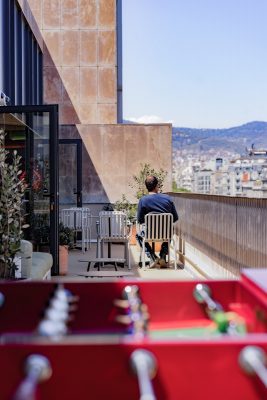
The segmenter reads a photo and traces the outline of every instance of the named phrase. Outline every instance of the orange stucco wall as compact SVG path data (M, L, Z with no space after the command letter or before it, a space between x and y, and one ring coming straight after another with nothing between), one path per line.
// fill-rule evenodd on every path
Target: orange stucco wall
M27 0L44 39L43 67L44 87L44 103L59 103L59 119L61 124L76 124L117 123L117 105L116 78L117 74L116 55L116 0Z

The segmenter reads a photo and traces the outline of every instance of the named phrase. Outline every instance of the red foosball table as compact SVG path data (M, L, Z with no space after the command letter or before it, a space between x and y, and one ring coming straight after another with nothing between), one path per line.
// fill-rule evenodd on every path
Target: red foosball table
M189 400L193 399L218 400L267 400L267 272L263 270L246 270L239 280L215 281L153 281L131 280L58 283L54 281L38 282L0 283L0 368L2 376L0 383L0 400L55 400L93 399L162 400Z

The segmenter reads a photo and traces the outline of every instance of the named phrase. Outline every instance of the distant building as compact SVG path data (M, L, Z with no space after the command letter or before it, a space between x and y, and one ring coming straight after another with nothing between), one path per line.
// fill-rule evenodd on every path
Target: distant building
M201 169L196 171L195 171L193 175L193 180L192 184L193 192L205 194L209 194L210 193L210 189L211 179L212 170Z
M263 149L256 149L253 147L247 150L247 154L243 156L238 156L234 159L230 160L228 158L216 157L209 159L208 155L204 157L196 155L189 157L181 157L175 177L178 186L196 193L221 195L226 196L267 198L267 150Z

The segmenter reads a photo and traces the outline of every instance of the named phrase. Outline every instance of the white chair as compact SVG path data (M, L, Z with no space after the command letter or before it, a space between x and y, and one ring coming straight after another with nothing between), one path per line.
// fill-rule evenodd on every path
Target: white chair
M170 245L173 240L174 252L174 263L175 269L177 269L176 254L176 242L174 234L173 215L170 213L149 213L145 215L145 223L143 224L141 229L144 233L141 252L142 266L145 269L145 242L168 242L168 264L170 264Z
M111 258L111 252L110 247L112 243L123 243L125 252L125 260L129 270L131 269L130 262L130 249L129 242L131 235L131 224L129 224L126 214L120 211L101 211L99 214L98 237L98 252L97 257L103 259L104 253L104 243L108 243L109 248L108 253L109 251L108 258Z
M88 250L88 247L91 248L91 244L92 228L92 217L91 210L88 208L83 208L82 211L82 221L81 228L85 239L84 240L84 244L87 250Z
M92 219L91 212L89 208L79 207L74 207L67 209L61 209L61 220L64 226L74 230L76 232L82 232L82 249L83 253L91 247L91 235Z

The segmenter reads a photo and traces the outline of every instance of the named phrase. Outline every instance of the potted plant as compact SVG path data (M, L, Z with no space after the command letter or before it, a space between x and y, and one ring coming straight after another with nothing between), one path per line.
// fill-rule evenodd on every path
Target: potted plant
M116 201L114 205L114 209L117 211L124 211L127 215L128 218L130 222L134 223L136 221L137 205L138 204L132 203L127 199L125 194L123 194L121 200Z
M130 244L136 244L136 237L135 239L136 231L136 222L137 208L137 204L133 203L132 203L127 199L125 194L123 194L121 200L116 201L114 204L114 210L118 211L122 211L126 213L128 219L131 224L132 231L131 229L132 234L130 240Z
M64 226L62 222L60 222L59 227L59 271L60 275L66 275L68 271L68 258L69 248L73 248L74 242L74 232L73 230L69 228Z
M147 176L152 175L157 177L159 184L159 192L162 192L164 181L167 175L167 171L166 171L161 168L158 170L153 169L150 164L146 163L144 164L140 164L140 170L138 174L137 175L133 175L133 182L134 183L130 184L130 187L135 189L135 195L137 200L139 200L142 196L147 194L148 192L145 185L145 180Z
M23 225L24 218L23 205L23 199L26 188L25 180L21 176L20 164L21 156L18 155L15 149L11 154L5 147L5 132L0 129L0 279L15 279L15 272L18 268L16 264L16 255L20 248L20 242L22 238L22 229L27 227L29 225Z

